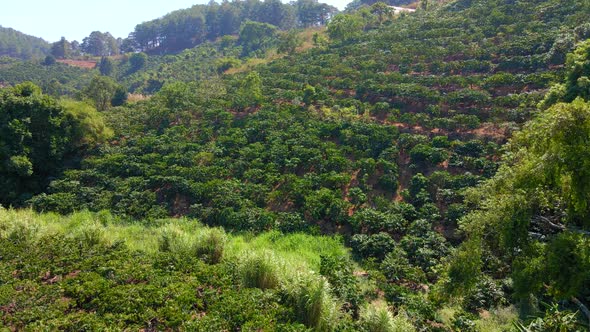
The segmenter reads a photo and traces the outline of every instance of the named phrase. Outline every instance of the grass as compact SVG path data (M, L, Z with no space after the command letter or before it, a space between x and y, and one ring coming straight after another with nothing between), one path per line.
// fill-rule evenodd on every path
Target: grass
M230 75L245 72L250 70L257 66L266 64L277 59L283 58L287 54L280 54L273 48L266 52L264 58L250 58L243 62L240 66L228 69L223 73ZM304 52L314 47L313 39L313 35L317 33L318 34L324 36L326 35L326 27L315 27L302 30L297 34L301 41L301 45L297 47L295 51L298 53Z
M482 311L479 315L479 319L475 320L475 327L476 331L487 332L498 332L510 330L514 322L518 320L518 316L517 309L512 306L508 306L510 307L498 308L488 311ZM454 306L447 306L442 308L437 311L437 317L444 325L450 327L455 316L462 311L459 305Z
M137 222L133 223L123 222L106 211L95 213L84 211L65 216L52 213L36 213L31 210L17 210L0 208L0 237L12 236L24 240L48 234L63 233L90 241L97 241L101 238L109 243L123 241L130 250L150 253L165 250L187 253L194 249L198 254L221 255L219 251L222 242L225 256L231 258L239 257L245 252L253 253L262 252L270 249L276 257L284 261L293 268L299 270L303 269L319 272L321 255L348 256L350 251L344 247L342 238L335 236L316 236L299 233L285 235L277 231L266 232L259 235L245 234L226 234L220 229L213 229L204 226L196 220L183 218L159 220L150 225ZM214 252L216 247L218 252Z
M309 328L313 328L316 331L332 331L340 316L338 302L330 293L328 284L324 278L317 275L301 273L293 275L289 281L288 286L284 288L291 305L294 308L297 319Z
M340 304L330 292L330 286L324 277L319 274L321 255L348 256L349 252L343 245L340 237L316 236L301 234L284 234L274 231L258 235L248 234L226 234L221 228L209 228L192 219L166 219L153 221L148 224L139 222L131 223L122 221L108 212L79 212L66 216L50 213L36 213L31 210L13 210L0 207L0 239L8 239L14 243L22 243L33 245L38 241L49 238L69 239L86 245L80 247L89 248L98 245L109 245L122 242L131 252L143 253L136 257L156 257L157 252L168 252L179 257L187 255L198 258L208 264L223 264L229 271L234 270L240 284L246 288L257 288L283 295L299 322L318 331L330 331L338 321Z
M405 313L403 311L394 316L393 315L385 303L381 301L377 301L366 305L361 312L361 319L363 324L368 332L412 332L416 330Z
M263 251L265 252L247 254L243 255L239 269L242 283L245 287L254 288L258 288L263 290L268 289L274 289L278 287L280 283L280 279L284 273L284 266L280 260L270 251Z
M285 261L294 268L304 268L319 272L321 255L330 255L338 257L343 256L348 256L349 252L343 245L342 239L337 236L314 236L300 233L290 234L283 234L277 231L273 231L254 236L248 234L232 236L230 241L227 246L228 256L236 256L245 251L259 251L270 247L274 253Z

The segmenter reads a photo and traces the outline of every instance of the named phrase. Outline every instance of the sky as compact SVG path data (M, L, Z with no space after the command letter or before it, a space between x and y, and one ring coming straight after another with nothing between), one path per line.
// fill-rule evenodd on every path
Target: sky
M0 26L14 29L33 36L40 37L50 42L55 42L63 36L69 41L76 40L80 42L93 31L109 32L115 37L126 38L137 24L160 17L174 10L188 8L195 4L207 4L209 0L65 0L3 0L0 9ZM343 10L349 0L319 0Z

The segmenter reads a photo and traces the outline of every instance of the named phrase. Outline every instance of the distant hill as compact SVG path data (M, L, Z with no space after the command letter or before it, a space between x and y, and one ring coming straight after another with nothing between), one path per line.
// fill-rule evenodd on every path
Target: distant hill
M48 54L51 45L43 39L25 34L11 28L7 28L0 26L0 56L6 56L24 59L40 58Z

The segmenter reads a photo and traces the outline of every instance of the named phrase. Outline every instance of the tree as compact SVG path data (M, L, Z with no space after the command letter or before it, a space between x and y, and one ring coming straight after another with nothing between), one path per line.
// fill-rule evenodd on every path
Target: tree
M141 69L146 65L148 57L145 53L141 52L142 53L135 53L130 56L129 61L131 68L132 73Z
M505 156L505 164L492 179L470 195L470 200L478 203L479 209L467 215L462 222L469 238L461 251L461 256L451 266L451 271L456 271L456 281L462 278L457 273L464 270L463 265L468 261L470 268L468 275L474 276L475 261L481 259L480 268L486 268L485 262L500 258L511 270L516 296L520 298L527 298L531 294L551 297L556 300L580 301L588 294L586 286L590 281L590 248L588 244L590 232L590 170L590 149L587 143L590 139L590 105L581 99L577 99L570 103L555 104L525 126L523 130L515 135ZM482 247L495 248L486 255L493 255L498 258L490 258L465 247L472 242L482 243Z
M49 66L53 65L57 62L56 61L55 57L51 55L47 55L44 60L43 63L44 65Z
M64 38L66 37L61 37L60 41L53 43L51 47L51 53L55 58L62 59L70 57L72 50L71 44Z
M97 144L103 143L113 136L113 132L105 123L100 113L95 108L88 104L83 102L70 100L63 100L59 103L63 108L66 115L72 124L71 139L72 145L77 148L86 147L91 147Z
M280 32L279 37L278 52L290 54L294 53L297 47L301 46L303 41L299 37L296 31L291 30L286 32Z
M109 76L113 73L114 67L114 65L111 59L107 57L102 57L100 63L99 61L98 67L100 74L104 76Z
M73 41L72 41L70 45L71 49L71 55L74 56L79 56L81 53L81 47L79 42L75 40Z
M325 4L321 4L316 0L297 0L295 5L297 9L299 22L301 26L306 27L316 26L321 25L325 25L332 17L332 16L339 11L335 7Z
M590 101L590 40L586 40L578 45L576 49L573 53L568 55L566 64L568 69L568 74L565 87L566 91L564 101L572 101L576 98L580 97Z
M377 2L371 6L371 13L372 13L378 16L378 20L381 25L387 18L390 18L394 11L390 6L383 2Z
M111 107L113 98L119 86L112 78L105 76L95 76L90 83L84 90L83 92L85 96L93 101L96 108L100 111L104 111Z
M270 47L275 40L277 29L275 26L265 23L251 21L247 21L241 26L238 41L243 48L243 54L248 55L256 51L264 51L269 47Z
M110 132L106 127L97 113L87 110L85 105L72 103L66 105L61 104L52 97L42 94L40 88L31 83L23 83L11 88L0 90L0 157L3 161L0 165L0 204L7 205L20 205L45 188L50 177L55 177L61 168L67 155L72 153L79 147L100 142L110 136Z
M355 38L360 34L363 23L361 19L357 15L343 14L339 14L333 18L333 20L329 23L327 32L331 39L343 42L348 41Z
M99 31L93 31L88 37L84 38L81 45L81 49L84 53L89 54L96 56L110 56L115 55L119 53L119 49L117 41L109 32L103 33Z

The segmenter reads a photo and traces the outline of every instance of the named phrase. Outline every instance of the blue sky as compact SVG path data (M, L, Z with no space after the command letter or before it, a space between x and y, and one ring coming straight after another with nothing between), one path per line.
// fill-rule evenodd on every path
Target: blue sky
M93 31L111 32L115 37L127 37L137 24L160 17L171 11L190 7L195 4L202 3L208 3L208 0L95 0L3 0L0 9L0 25L4 27L10 27L30 35L40 37L50 42L58 41L62 36L71 41L76 40L81 41ZM350 0L319 0L343 9Z

